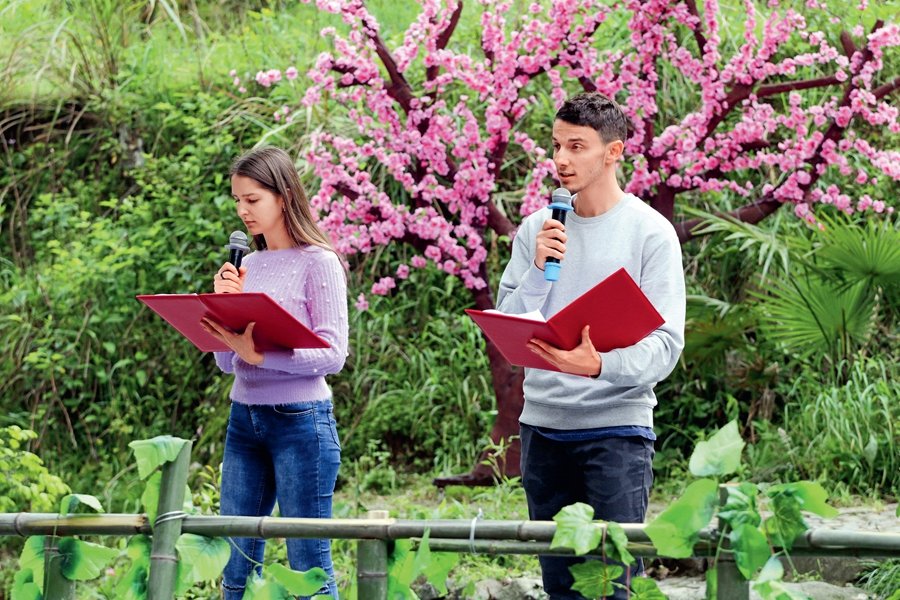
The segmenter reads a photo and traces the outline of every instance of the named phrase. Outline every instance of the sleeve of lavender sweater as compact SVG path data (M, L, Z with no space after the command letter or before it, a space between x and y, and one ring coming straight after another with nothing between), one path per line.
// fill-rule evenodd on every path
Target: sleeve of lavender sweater
M278 370L295 374L326 375L339 372L346 361L348 342L348 313L345 275L339 259L333 252L324 252L318 262L309 269L305 283L306 294L310 316L310 329L329 343L331 347L323 349L295 349L291 351L269 351L264 353L264 359L261 368Z

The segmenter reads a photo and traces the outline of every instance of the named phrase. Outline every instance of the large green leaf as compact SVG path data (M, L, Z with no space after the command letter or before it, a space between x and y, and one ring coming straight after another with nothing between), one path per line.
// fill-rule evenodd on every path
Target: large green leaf
M631 583L631 591L630 600L667 600L666 595L662 593L655 581L646 577L635 577Z
M740 435L736 421L732 420L716 432L709 440L699 442L691 456L689 466L691 473L698 477L727 475L734 472L739 468L741 460L741 453L745 445Z
M116 598L119 600L147 600L149 588L149 570L147 566L135 564L132 564L126 573L116 584Z
M287 591L284 586L274 580L267 577L259 577L254 570L248 580L242 600L294 600L294 596Z
M838 278L880 286L888 286L900 283L900 230L895 223L897 219L869 219L861 226L842 219L830 218L824 215L820 219L826 226L818 232L817 247L813 255L816 266L822 266L830 273Z
M751 579L756 570L765 565L771 554L766 536L755 526L745 523L737 526L730 532L729 537L734 554L735 563L745 579Z
M19 558L19 566L20 570L30 570L33 574L33 580L40 590L43 591L44 568L44 549L46 541L46 536L30 536L26 540Z
M562 508L552 519L558 524L551 544L551 548L565 547L574 549L576 555L583 555L597 547L601 540L603 533L602 526L593 522L594 508L584 503L577 503Z
M835 361L852 354L870 338L875 317L875 298L866 285L861 283L846 287L813 274L773 282L766 295L761 295L761 308L763 313L762 333L770 339L783 344L788 349L802 358L810 358L825 355Z
M148 593L148 586L150 559L152 541L147 535L137 535L130 539L126 548L126 555L131 559L131 565L129 569L118 582L116 586L116 598L120 600L146 600Z
M727 494L726 503L718 513L718 517L722 519L730 526L734 528L742 524L747 524L758 527L761 522L761 517L758 511L756 501L758 490L756 485L747 482L743 482L737 485L729 485L725 487Z
M617 587L623 587L614 581L624 573L623 567L604 563L598 560L589 560L569 567L574 579L572 590L576 591L589 598L598 598L612 595Z
M417 575L415 555L412 551L412 542L408 540L397 540L393 542L390 554L388 558L388 600L417 600L410 587Z
M717 483L710 479L701 479L691 483L680 498L674 502L646 527L646 531L660 555L676 558L686 558L693 555L693 548L699 538L699 531L708 525L714 513L717 501Z
M161 471L156 471L147 479L144 490L141 496L141 502L143 506L151 527L155 527L155 521L158 514L158 507L162 477Z
M827 504L827 492L819 483L808 481L802 481L783 484L774 485L767 491L770 496L784 492L791 494L799 500L801 509L808 511L827 518L831 518L838 515L838 511L833 507Z
M182 593L191 587L195 582L215 580L222 572L229 559L231 552L231 546L225 538L213 538L192 534L184 533L175 541L179 559L178 582L175 593Z
M319 591L329 578L327 573L323 569L316 567L304 572L296 571L290 569L280 564L273 564L265 568L268 574L282 585L292 594L302 596L310 596Z
M609 559L621 562L625 564L630 565L635 563L634 557L627 548L628 540L624 530L620 524L613 522L607 522L606 527L607 531L606 536L606 542L604 545L606 555Z
M130 441L129 446L134 452L138 468L139 478L145 479L163 464L174 460L188 441L168 435L164 435L145 440Z
M34 572L30 569L22 569L15 574L11 595L11 600L42 600L42 595L40 587L34 581Z
M85 581L97 578L111 561L115 559L120 553L117 549L83 541L70 537L59 539L57 546L61 560L61 572L67 579L77 581Z
M792 591L784 585L782 580L784 571L780 561L776 556L772 556L765 564L756 580L752 584L753 590L759 595L762 600L810 600L806 595Z
M809 529L800 512L800 501L792 492L784 490L773 492L770 489L769 493L772 499L771 506L773 515L764 521L764 530L772 539L774 544L783 547L786 551L790 550L796 537Z
M79 494L68 494L61 500L60 505L59 515L63 517L75 512L76 507L83 505L88 507L99 513L105 512L99 500L95 497L91 495Z
M416 554L416 572L425 576L426 580L430 583L444 596L448 593L446 582L449 573L459 560L459 554L442 552L432 553L429 546L430 530L426 529Z

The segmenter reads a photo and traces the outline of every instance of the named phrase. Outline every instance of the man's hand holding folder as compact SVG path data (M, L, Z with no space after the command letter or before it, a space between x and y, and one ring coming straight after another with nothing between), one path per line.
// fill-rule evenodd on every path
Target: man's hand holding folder
M625 269L619 269L544 322L530 318L491 311L466 310L487 337L512 365L556 371L587 376L597 376L602 367L598 353L631 346L645 337L664 323L663 319Z

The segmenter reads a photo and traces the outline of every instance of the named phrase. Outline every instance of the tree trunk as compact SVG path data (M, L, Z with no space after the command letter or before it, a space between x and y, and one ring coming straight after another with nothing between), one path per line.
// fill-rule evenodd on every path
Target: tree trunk
M497 416L490 435L492 446L483 452L478 462L470 472L462 475L438 478L433 483L439 487L450 485L488 486L493 485L503 478L517 477L521 475L520 464L521 449L520 448L518 419L522 411L524 400L523 391L524 369L510 365L491 341L485 337L492 379L492 386L496 397ZM488 288L480 290L474 290L475 306L479 311L494 308L493 296Z

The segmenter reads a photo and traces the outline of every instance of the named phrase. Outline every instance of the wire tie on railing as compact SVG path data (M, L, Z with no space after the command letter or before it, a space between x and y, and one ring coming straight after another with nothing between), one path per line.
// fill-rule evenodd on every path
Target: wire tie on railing
M155 527L165 522L176 520L181 520L187 517L187 513L180 511L172 511L158 516L154 522L154 527Z
M483 518L483 512L480 507L475 517L471 520L470 527L470 536L469 534L470 550L472 554L478 554L474 544L475 538L475 529L477 521Z

